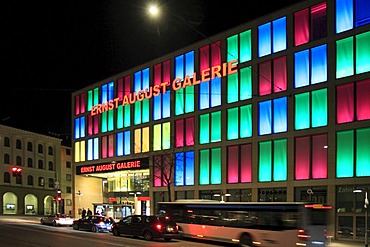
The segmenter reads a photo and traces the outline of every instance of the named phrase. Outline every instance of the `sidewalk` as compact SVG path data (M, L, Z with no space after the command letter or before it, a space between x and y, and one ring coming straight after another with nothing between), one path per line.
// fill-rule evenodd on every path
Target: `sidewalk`
M332 240L332 241L329 245L328 243L328 247L364 247L365 245L364 241L362 242L353 241L339 240Z

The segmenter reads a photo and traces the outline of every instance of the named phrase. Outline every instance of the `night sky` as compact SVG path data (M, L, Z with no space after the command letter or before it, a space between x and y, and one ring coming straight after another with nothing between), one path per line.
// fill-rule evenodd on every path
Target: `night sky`
M71 94L75 91L182 48L198 41L240 25L249 21L301 1L286 0L280 1L261 0L257 2L261 7L248 7L249 1L237 1L229 0L224 2L200 0L155 0L165 11L159 20L148 17L147 6L152 1L138 0L86 1L82 0L66 1L41 1L1 1L0 6L0 31L1 57L0 84L0 124L34 132L62 137L71 135Z

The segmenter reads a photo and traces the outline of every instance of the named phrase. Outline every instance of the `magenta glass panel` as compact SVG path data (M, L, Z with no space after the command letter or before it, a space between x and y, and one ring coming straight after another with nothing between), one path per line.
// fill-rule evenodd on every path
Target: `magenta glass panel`
M210 67L209 64L209 46L205 46L198 49L200 50L199 54L200 60L200 71L203 71L201 70L206 69Z
M82 93L80 96L80 113L85 113L86 108L85 103L85 93Z
M295 140L295 179L298 180L302 180L309 179L310 175L310 138L308 137L297 137Z
M109 140L108 147L108 157L113 157L114 155L114 140L113 135L109 135L109 137L108 142Z
M117 81L117 97L121 99L123 99L124 87L123 78L119 78Z
M153 183L154 187L160 187L161 185L161 170L159 165L154 165L153 168ZM161 164L162 161L161 156L154 156L154 164Z
M88 127L87 125L88 134L89 136L93 135L93 117L90 115L88 115L88 121L87 123Z
M181 120L176 120L175 125L175 146L178 147L183 147L184 145L184 119L179 119Z
M273 89L274 92L277 92L286 91L287 87L287 73L286 60L286 56L284 56L279 58L274 59L273 63L275 64L273 66L274 70Z
M94 134L98 134L99 132L99 116L97 115L92 117L93 121Z
M80 114L80 96L78 95L76 96L75 97L75 114L76 116Z
M259 94L260 96L267 95L272 93L271 88L272 82L271 84L272 79L271 74L271 61L265 61L267 62L260 63L259 66Z
M211 59L211 66L214 66L221 65L221 43L222 42L218 41L211 44L211 50L212 54Z
M294 13L294 42L295 46L298 46L307 43L309 40L309 23L308 25L309 14L308 9L305 9L298 12Z
M370 119L370 80L364 80L356 83L356 114L357 120L366 120Z
M228 147L227 160L228 158L227 167L227 183L238 183L239 171L238 161L239 153L239 146L235 145L237 146L230 146Z
M327 148L327 134L324 134L320 135L316 135L312 137L312 178L315 179L322 179L327 178L328 173Z
M168 60L162 63L163 68L162 73L163 71L162 79L163 77L163 82L168 82L170 84L171 79L170 74L171 69L170 64L171 66L170 60Z
M129 95L131 92L130 83L131 79L130 81L130 76L126 76L124 79L124 95Z
M101 142L101 157L103 158L107 158L107 136L103 136Z
M244 144L246 145L241 145L240 156L240 164L241 162L240 169L240 179L242 183L247 182L252 182L252 144Z
M190 117L186 119L186 131L185 135L186 139L186 146L193 146L194 144L194 117Z
M339 124L343 123L352 122L354 121L354 83L347 83L349 84L345 84L337 86L336 102L337 106L336 108L337 116L337 123Z
M161 63L154 65L154 85L160 85L162 81L161 78L162 80L161 72L162 66L161 68Z

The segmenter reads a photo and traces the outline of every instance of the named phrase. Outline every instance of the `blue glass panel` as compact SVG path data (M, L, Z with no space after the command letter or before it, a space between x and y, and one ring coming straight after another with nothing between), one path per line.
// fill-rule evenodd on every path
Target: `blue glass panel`
M109 82L108 85L108 100L113 100L114 98L114 82Z
M79 118L75 118L74 121L74 138L76 139L80 138L80 120Z
M175 153L175 158L176 156L175 163L175 186L183 186L184 184L184 162L185 164L184 157L184 153L180 152L179 153Z
M303 50L303 51L295 53L294 56L295 60L294 61L295 66L294 81L294 87L297 88L309 85L309 51L307 50Z
M83 137L81 138L85 137L85 116L84 116L80 118L80 137Z
M116 155L118 156L122 156L123 154L123 134L124 133L120 132L116 134Z
M107 94L108 93L107 89L107 87L108 89L107 84L103 84L105 85L102 85L101 90L101 103L104 103L108 101Z
M99 138L97 137L98 138L94 138L93 151L93 158L94 160L99 159Z
M287 98L285 97L281 98L274 99L273 104L274 102L274 114L273 123L274 133L286 132L287 130Z
M211 80L211 107L213 107L221 105L221 78L217 77Z
M88 139L87 144L87 160L92 160L93 158L93 141L92 139Z
M130 149L131 151L130 146L131 148L130 143L131 143L130 138L130 131L125 131L124 134L124 155L129 155L130 153Z
M370 1L368 0L356 0L356 18L355 22L356 27L362 26L367 24L370 23Z
M186 153L186 158L185 175L185 185L194 185L194 151L189 151L187 152Z
M209 108L209 81L205 82L203 82L199 84L199 109L204 109Z
M348 30L353 29L353 0L336 0L336 33L340 33Z
M271 110L271 100L267 101L261 102L259 104L259 135L271 134L272 128L271 119L272 115Z
M271 54L271 23L267 23L258 27L258 56L261 57Z
M327 45L325 44L314 48L312 48L311 53L312 58L311 61L311 65L312 75L311 79L313 84L319 83L327 81Z
M159 95L154 97L152 97L153 103L153 120L157 120L160 119L162 114L161 113L161 108L162 110L161 104L161 100L162 94Z
M273 22L273 52L275 53L286 49L287 42L286 41L286 17L283 17L274 21Z

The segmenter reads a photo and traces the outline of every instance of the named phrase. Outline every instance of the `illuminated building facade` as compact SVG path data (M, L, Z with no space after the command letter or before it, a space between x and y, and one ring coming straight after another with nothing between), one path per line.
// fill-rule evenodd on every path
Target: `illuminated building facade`
M363 197L352 192L354 188L370 189L370 2L366 0L342 0L324 1L310 0L299 3L254 20L162 57L75 92L72 97L73 139L74 163L76 167L76 190L86 191L83 202L79 208L102 204L113 208L113 214L124 215L124 205L137 206L143 212L154 212L157 201L191 198L218 199L221 194L226 201L309 201L334 205L328 231L339 239L363 239L364 220Z

